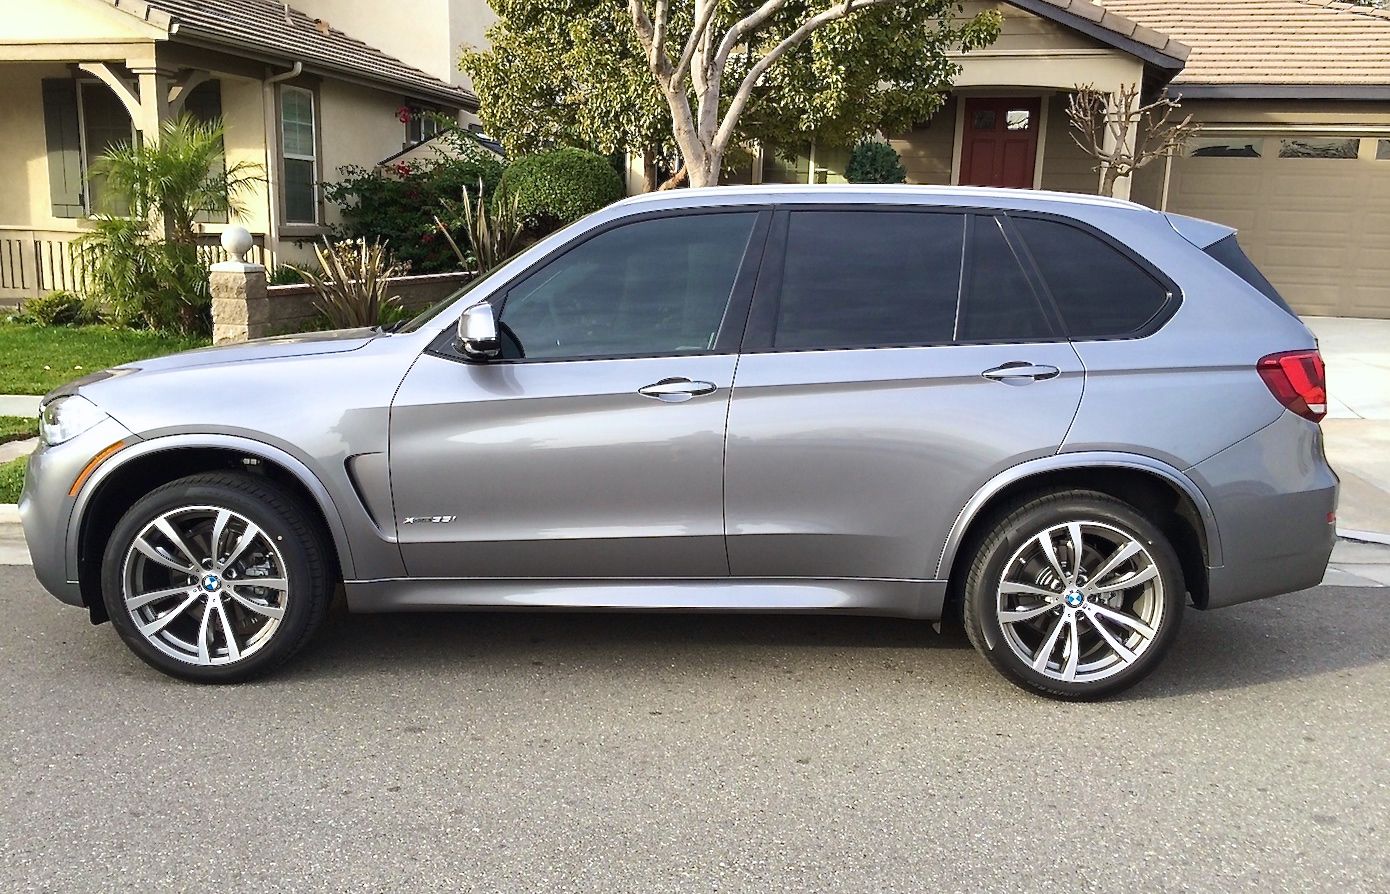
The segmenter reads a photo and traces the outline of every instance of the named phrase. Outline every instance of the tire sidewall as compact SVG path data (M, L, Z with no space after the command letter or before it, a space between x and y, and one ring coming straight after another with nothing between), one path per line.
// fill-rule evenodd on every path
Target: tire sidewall
M173 482L139 499L115 526L102 559L102 596L111 622L125 643L143 660L169 675L201 682L237 682L273 668L295 650L313 616L313 600L322 596L315 592L314 571L309 548L294 532L295 524L261 500L218 482ZM228 665L202 666L181 662L156 648L140 633L124 604L123 581L125 558L136 536L155 518L171 510L191 506L210 506L232 510L251 520L274 541L284 559L289 598L286 610L270 641L251 655Z
M1124 504L1106 497L1075 497L1028 504L1002 520L994 536L986 540L972 565L966 596L973 641L992 663L1015 682L1031 690L1050 695L1083 700L1103 697L1136 685L1157 666L1178 635L1187 592L1179 559L1171 544L1155 524ZM1008 562L1019 549L1044 530L1070 521L1095 521L1114 526L1143 544L1159 569L1163 587L1164 610L1156 638L1134 664L1111 677L1091 682L1071 683L1040 674L1015 654L1005 639L998 620L997 587Z

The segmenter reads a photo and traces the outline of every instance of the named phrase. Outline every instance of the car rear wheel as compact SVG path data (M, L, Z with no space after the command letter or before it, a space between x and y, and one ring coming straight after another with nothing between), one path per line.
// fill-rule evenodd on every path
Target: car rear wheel
M1185 602L1185 589L1179 559L1160 529L1132 507L1107 495L1084 491L1070 491L1033 499L1005 515L975 552L966 585L964 619L971 642L1007 679L1030 691L1061 699L1095 699L1134 686L1154 669L1177 635Z
M156 489L133 505L114 529L103 558L103 597L113 625L127 645L143 660L167 674L199 682L238 682L273 670L300 649L320 626L330 601L332 585L322 536L310 513L290 494L267 479L236 474L206 474L184 478Z

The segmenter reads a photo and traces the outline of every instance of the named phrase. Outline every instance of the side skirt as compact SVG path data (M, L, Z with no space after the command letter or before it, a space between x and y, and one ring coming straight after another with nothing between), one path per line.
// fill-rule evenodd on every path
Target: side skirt
M749 579L445 579L394 579L344 582L348 605L353 612L440 611L476 609L549 609L572 610L851 613L934 620L940 618L947 587L946 581L852 579L753 578Z

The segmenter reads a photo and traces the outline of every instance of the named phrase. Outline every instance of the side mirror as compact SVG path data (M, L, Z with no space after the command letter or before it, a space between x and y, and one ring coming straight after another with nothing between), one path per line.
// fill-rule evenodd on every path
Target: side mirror
M467 308L459 319L455 346L467 359L481 361L497 358L500 352L500 341L493 307L489 302L483 301Z

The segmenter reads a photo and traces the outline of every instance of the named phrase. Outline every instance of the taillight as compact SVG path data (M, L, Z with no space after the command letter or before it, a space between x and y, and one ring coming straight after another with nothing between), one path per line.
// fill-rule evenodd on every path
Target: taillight
M1326 381L1323 360L1317 350L1300 350L1267 355L1259 360L1257 367L1260 376L1276 399L1289 410L1313 422L1319 422L1325 417L1327 410Z

